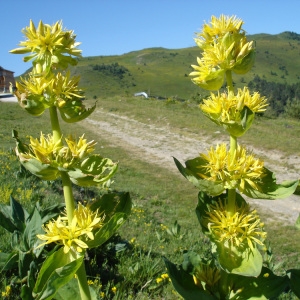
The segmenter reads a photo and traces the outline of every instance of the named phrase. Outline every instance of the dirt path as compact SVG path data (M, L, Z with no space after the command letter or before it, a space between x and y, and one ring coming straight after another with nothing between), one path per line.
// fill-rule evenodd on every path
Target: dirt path
M211 141L208 143L205 138L199 139L199 136L189 134L189 137L184 136L184 132L180 134L173 132L171 127L157 127L152 124L143 123L125 116L121 116L117 114L104 112L99 109L94 112L92 116L84 121L83 125L104 137L108 135L112 145L123 147L129 152L136 157L167 167L180 175L175 165L172 157L175 157L183 163L188 159L195 157L201 152L206 153L208 148L211 146ZM300 158L296 156L286 157L282 154L278 152L266 153L262 150L253 150L254 153L265 160L265 165L270 169L276 173L278 183L284 180L292 180L300 178ZM300 212L300 197L294 195L282 200L271 201L265 200L257 200L249 199L250 203L262 211L275 212L272 219L286 221L294 223ZM215 140L214 143L223 142ZM294 166L298 166L297 170Z

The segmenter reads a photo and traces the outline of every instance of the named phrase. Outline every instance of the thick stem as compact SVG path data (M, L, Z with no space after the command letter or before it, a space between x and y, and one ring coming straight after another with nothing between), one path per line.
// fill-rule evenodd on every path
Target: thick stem
M75 204L72 188L72 183L71 183L69 175L66 172L62 171L61 170L61 174L63 189L65 202L67 215L69 225L70 224L71 224L74 214Z
M226 78L227 86L229 91L232 92L234 91L233 87L232 72L229 70L227 70L226 73Z
M233 215L235 213L236 209L236 189L229 189L228 191L227 208L227 212L231 215ZM237 139L236 137L231 135L230 138L230 156L231 160L233 160L235 159L235 153L237 149ZM231 161L230 163L234 163L235 162Z
M81 298L81 300L91 300L91 297L89 287L87 281L86 272L84 262L83 262L80 267L77 271L77 274L76 272L79 287Z
M51 123L53 135L54 141L55 143L59 141L61 141L62 135L59 123L56 107L54 106L49 108Z

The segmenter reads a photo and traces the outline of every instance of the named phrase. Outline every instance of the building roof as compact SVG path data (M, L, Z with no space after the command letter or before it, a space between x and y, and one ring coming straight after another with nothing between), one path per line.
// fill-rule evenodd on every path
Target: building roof
M7 71L12 73L16 73L15 72L5 69L4 68L0 66L0 71Z

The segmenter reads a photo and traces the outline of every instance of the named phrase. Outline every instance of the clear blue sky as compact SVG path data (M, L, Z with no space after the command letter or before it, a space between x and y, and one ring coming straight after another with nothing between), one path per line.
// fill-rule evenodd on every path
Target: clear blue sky
M245 21L244 28L248 34L264 33L277 34L286 31L300 32L300 0L253 0L249 1L237 0L132 0L88 0L84 1L74 0L11 0L7 1L1 0L0 5L1 20L0 31L0 66L15 72L16 76L21 74L30 67L31 63L23 63L21 55L8 54L9 50L18 47L19 42L23 40L21 29L29 25L29 20L32 19L37 26L40 19L45 23L52 24L59 20L63 21L64 27L70 30L74 30L77 37L77 41L82 43L80 47L83 51L83 56L111 55L119 55L132 51L152 47L162 47L172 49L195 46L194 41L195 32L199 32L204 21L209 22L211 15L219 16L220 14L235 15Z

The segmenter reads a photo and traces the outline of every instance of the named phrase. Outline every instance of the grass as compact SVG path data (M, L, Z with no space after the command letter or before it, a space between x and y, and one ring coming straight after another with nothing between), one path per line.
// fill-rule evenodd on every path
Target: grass
M108 136L102 136L97 145L99 153L121 163L113 188L119 191L129 191L133 201L132 214L116 236L99 249L94 250L89 253L88 271L90 283L96 286L99 293L106 299L180 299L168 279L164 276L166 272L162 257L164 256L176 263L182 263L182 253L187 249L206 254L208 250L207 240L202 234L194 211L197 199L197 190L180 175L165 168L137 158L125 149L112 144ZM0 178L1 186L0 193L2 202L7 202L10 193L30 209L38 198L46 206L50 203L63 201L59 184L48 184L30 177L26 178L19 176L19 165L11 151L14 144L11 134L12 129L18 130L19 136L25 138L27 134L38 136L40 131L48 132L48 114L34 118L27 115L14 103L1 104L1 133ZM105 112L111 112L135 119L146 124L165 127L170 126L172 130L179 134L202 138L212 135L223 136L225 133L216 133L219 128L203 117L194 104L148 100L126 97L115 97L111 98L101 98L98 102L98 108ZM267 149L278 149L284 153L298 154L299 137L297 133L300 127L299 122L281 119L269 119L259 118L244 139L248 143ZM278 223L268 223L266 227L274 255L274 264L281 263L278 273L289 268L300 268L299 247L300 232L293 227ZM88 139L95 139L94 133L80 124L64 124L63 128L64 132L76 132L80 136L84 131ZM85 189L75 193L77 199L87 200L100 194L96 188L92 193ZM0 250L4 252L9 248L9 236L1 230ZM2 292L9 281L9 277L0 276L0 285ZM292 295L284 295L280 299L294 299ZM274 141L272 132L276 132L278 138ZM13 292L17 295L18 288L15 284Z

